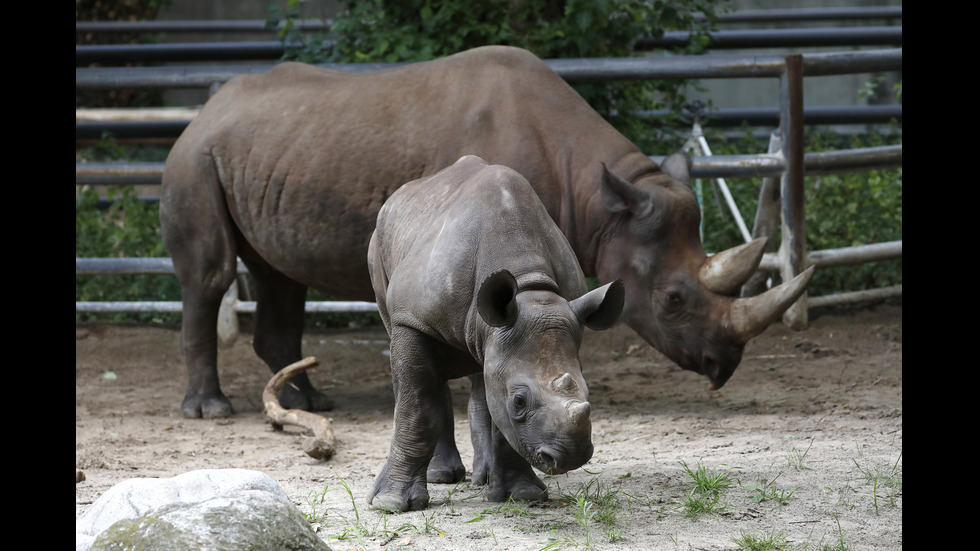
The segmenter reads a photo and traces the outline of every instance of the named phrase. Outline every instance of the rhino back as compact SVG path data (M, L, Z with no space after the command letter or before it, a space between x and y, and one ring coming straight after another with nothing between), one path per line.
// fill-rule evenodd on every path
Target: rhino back
M388 316L393 320L409 323L458 348L466 348L474 330L476 293L483 280L496 270L507 269L520 281L553 287L569 300L586 292L584 278L571 248L526 180L510 168L486 164L481 158L469 156L439 174L410 183L394 193L379 215L376 236L379 256L388 281L384 301Z
M597 149L595 143L621 148L624 140L543 62L527 52L513 48L487 46L431 62L371 74L349 74L287 62L262 75L244 75L228 82L206 105L175 146L168 164L207 162L223 190L231 219L254 254L293 279L341 297L365 299L371 295L365 262L350 262L365 257L377 212L388 196L403 183L437 172L465 154L477 154L491 163L509 165L533 182L550 215L564 228L572 225L570 181L580 166L599 165L579 158ZM203 182L182 182L175 185L194 186ZM578 150L576 159L564 157Z

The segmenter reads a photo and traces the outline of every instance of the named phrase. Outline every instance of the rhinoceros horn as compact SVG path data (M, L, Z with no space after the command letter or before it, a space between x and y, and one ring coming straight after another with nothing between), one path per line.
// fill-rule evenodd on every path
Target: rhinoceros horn
M715 254L707 259L702 266L699 273L699 278L702 284L708 289L719 294L729 295L746 282L757 269L764 253L767 241L767 237L760 237L748 243L737 246Z
M762 333L767 327L787 310L804 292L813 274L814 269L812 266L790 281L771 289L765 293L754 297L737 299L732 302L731 307L727 315L727 324L743 342L747 342L752 338Z
M552 385L556 391L570 392L576 390L577 386L572 377L569 373L565 373L561 376L556 378L552 381Z
M591 411L591 406L589 402L585 401L576 401L571 403L567 406L567 410L572 420L572 422L578 424L583 423L589 419Z

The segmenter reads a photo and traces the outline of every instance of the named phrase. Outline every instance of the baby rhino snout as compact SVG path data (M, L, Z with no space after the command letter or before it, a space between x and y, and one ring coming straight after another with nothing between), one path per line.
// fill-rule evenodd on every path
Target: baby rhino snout
M561 474L579 468L591 459L594 449L591 439L591 406L589 402L577 400L570 400L564 405L568 416L565 420L568 424L565 433L567 437L559 441L545 442L536 451L539 467L543 472L554 474Z

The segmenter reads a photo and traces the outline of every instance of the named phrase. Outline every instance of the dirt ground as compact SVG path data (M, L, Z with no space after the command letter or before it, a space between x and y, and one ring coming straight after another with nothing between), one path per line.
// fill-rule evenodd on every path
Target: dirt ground
M709 392L705 378L676 367L625 326L587 336L581 355L593 405L594 458L583 470L543 479L550 486L549 502L496 504L467 483L429 486L432 503L427 511L385 516L369 509L364 498L385 458L392 428L393 400L387 355L387 337L382 327L307 332L304 351L321 362L310 377L336 399L336 409L329 413L338 439L338 454L323 462L304 455L300 431L274 431L262 411L261 392L271 373L251 350L251 335L246 332L219 355L222 386L237 411L230 419L211 421L181 418L178 408L187 381L176 327L103 325L76 325L76 469L85 475L76 485L76 517L112 485L132 477L168 477L203 468L246 468L262 471L276 479L334 549L515 550L554 548L719 550L740 549L737 541L782 539L784 549L902 549L902 308L900 303L849 312L811 313L808 329L794 332L778 322L747 346L742 364L723 390ZM726 475L731 484L710 512L693 516L688 505L693 481L684 468ZM473 460L465 411L468 383L453 381L457 439L465 464ZM577 508L575 497L591 497L592 509Z

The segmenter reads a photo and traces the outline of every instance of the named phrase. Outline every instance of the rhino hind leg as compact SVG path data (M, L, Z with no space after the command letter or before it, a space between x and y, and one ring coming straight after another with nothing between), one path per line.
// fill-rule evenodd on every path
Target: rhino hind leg
M455 442L454 427L454 419L451 394L448 383L443 385L442 393L443 411L443 418L442 427L433 457L429 464L427 471L427 482L432 483L439 483L452 484L460 482L465 479L465 468Z
M253 346L256 353L269 367L272 372L276 373L291 364L302 359L302 338L307 287L287 277L264 263L243 259L253 277L257 292L254 339ZM309 411L325 411L333 409L333 401L325 394L314 387L306 372L290 378L290 384L284 385L278 397L281 405L287 409L299 409Z
M234 232L220 188L213 184L215 180L208 162L201 165L189 162L169 165L164 174L160 208L161 232L164 244L172 258L177 278L181 286L183 308L182 315L181 348L188 369L188 387L181 406L182 415L191 418L221 418L233 414L232 404L220 389L217 367L217 321L221 300L236 275L236 255ZM191 157L203 163L201 156Z
M184 417L212 419L229 417L233 412L231 402L222 392L220 388L217 367L217 317L223 291L217 291L213 288L200 288L196 286L182 285L183 306L181 346L188 369L188 387L181 405L181 412Z

